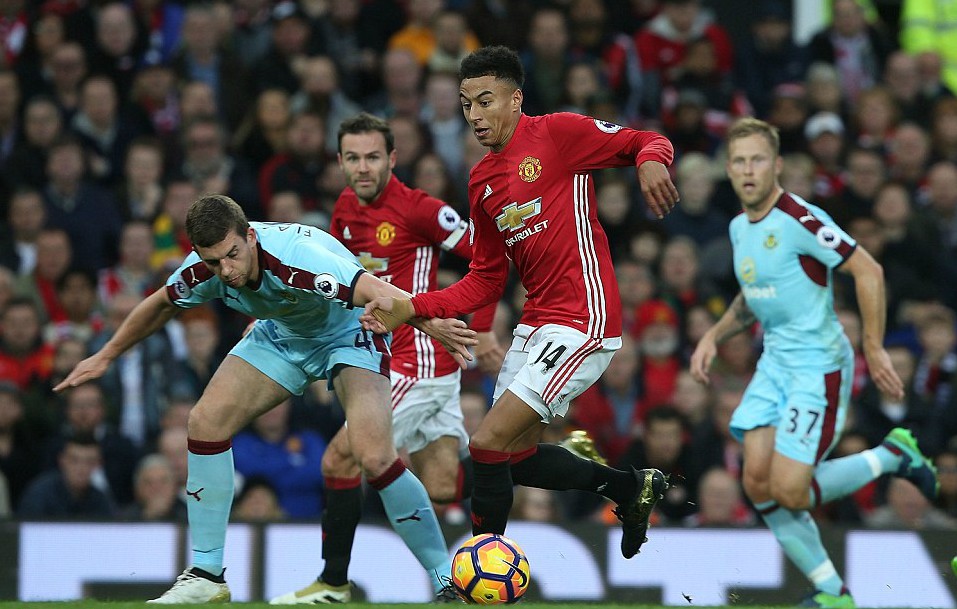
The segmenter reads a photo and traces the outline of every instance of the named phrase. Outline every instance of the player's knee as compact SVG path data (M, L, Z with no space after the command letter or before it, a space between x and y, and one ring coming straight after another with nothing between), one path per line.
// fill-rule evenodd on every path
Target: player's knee
M782 507L791 510L800 510L808 508L808 488L780 482L773 482L770 486L770 492L772 499Z
M217 417L212 414L210 409L197 405L190 412L187 425L188 435L191 439L201 441L213 442L226 440L232 437L232 433L222 421L218 421Z
M339 451L331 449L327 449L323 455L321 466L322 473L325 478L345 478L354 477L360 474L358 465L350 455L346 456Z
M504 451L506 447L502 439L489 430L479 429L471 436L469 443L469 447L483 450Z
M450 476L445 473L434 473L423 475L421 478L431 500L437 504L448 504L457 501L458 487L457 475Z
M746 494L753 502L762 502L767 500L770 496L769 482L767 477L762 475L758 472L751 471L746 468L742 474L742 484Z
M357 456L359 466L368 479L376 478L383 474L395 461L397 457L394 453L390 454L383 451L370 451L366 454Z

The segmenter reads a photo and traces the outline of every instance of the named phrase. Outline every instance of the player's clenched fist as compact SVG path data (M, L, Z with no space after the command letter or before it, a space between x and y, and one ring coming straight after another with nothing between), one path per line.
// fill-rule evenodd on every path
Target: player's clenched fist
M398 327L411 319L415 316L415 311L410 299L390 297L379 297L372 300L365 305L365 313L359 318L364 329L369 330L378 334L382 334L393 331Z

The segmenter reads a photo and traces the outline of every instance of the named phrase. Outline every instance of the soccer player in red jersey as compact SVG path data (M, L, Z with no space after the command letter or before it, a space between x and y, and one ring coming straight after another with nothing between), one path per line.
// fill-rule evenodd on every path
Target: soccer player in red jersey
M512 483L551 489L581 489L598 493L618 503L616 513L623 524L622 554L630 559L643 544L652 508L667 486L664 475L655 469L622 471L579 458L558 446L538 443L548 421L567 412L569 402L596 381L621 343L621 308L607 240L597 220L591 170L607 167L635 166L646 201L659 218L669 211L679 198L666 167L673 159L673 149L666 137L564 112L532 118L521 113L524 75L518 56L507 47L486 47L466 56L461 65L460 98L466 118L477 139L491 151L472 169L468 186L474 259L465 278L447 289L403 299L382 298L368 304L363 318L368 328L381 332L414 317L453 316L473 311L501 298L511 258L529 295L497 383L494 405L469 443L474 467L472 513L473 533L504 533L512 500Z
M451 206L399 181L392 173L396 161L394 136L387 122L365 112L342 122L339 129L339 162L348 185L338 197L328 231L349 249L368 272L414 295L436 289L439 254L445 250L471 260L472 250L467 237L468 226ZM459 400L460 367L447 350L429 336L407 324L395 329L391 350L393 435L397 448L408 450L412 465L435 504L448 504L470 495L471 476L459 459L468 442ZM347 576L354 536L361 516L361 473L344 428L334 437L323 457L326 506L323 515L323 573L306 588L273 599L272 604L301 604L317 602L350 602L353 588ZM495 302L479 310L471 323L478 333L477 358L486 372L497 373L503 353L490 329L495 310ZM445 595L442 574L431 574L436 593Z

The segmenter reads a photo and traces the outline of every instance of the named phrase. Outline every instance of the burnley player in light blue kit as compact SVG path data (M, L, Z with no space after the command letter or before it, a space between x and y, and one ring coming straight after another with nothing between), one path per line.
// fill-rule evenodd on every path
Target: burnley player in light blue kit
M735 123L728 132L727 173L744 211L729 224L735 274L742 289L725 314L702 338L691 358L691 372L699 381L706 382L717 344L759 322L764 330L764 348L755 374L731 420L731 431L744 445L743 488L791 560L813 584L816 590L806 599L804 607L854 607L854 601L827 554L809 509L849 494L883 474L900 475L913 483L931 500L939 488L935 469L920 451L908 429L892 429L881 445L861 453L829 461L823 460L837 443L847 415L853 375L853 354L833 307L832 273L835 269L852 275L863 322L864 351L871 377L883 393L902 399L904 388L883 346L886 310L882 267L819 208L780 188L778 177L782 167L777 129L764 122L748 117Z
M363 330L358 320L364 303L384 295L407 297L406 293L366 272L343 245L317 228L297 224L249 223L236 202L222 195L208 195L194 202L187 215L186 229L194 249L162 289L149 296L133 310L110 341L99 352L80 363L56 389L63 390L102 376L119 355L164 325L176 312L220 297L229 307L258 319L224 360L190 414L188 425L188 513L193 550L192 564L161 597L148 602L163 604L227 602L231 596L224 579L223 556L227 523L235 488L231 437L256 417L291 396L301 394L311 382L325 378L343 404L351 448L371 486L378 489L392 526L430 573L438 586L449 571L449 553L424 486L400 461L392 441L389 339ZM462 365L469 345L475 345L474 334L459 320L422 320L419 328L440 341Z

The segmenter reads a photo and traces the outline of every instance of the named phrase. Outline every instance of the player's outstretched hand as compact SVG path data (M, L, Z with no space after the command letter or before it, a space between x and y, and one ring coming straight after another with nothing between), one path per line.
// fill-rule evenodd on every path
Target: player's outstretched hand
M865 358L867 362L869 375L874 381L879 390L887 396L897 399L901 399L905 396L903 383L892 364L889 355L885 349L882 347L877 349L865 349Z
M499 372L502 366L505 354L503 349L498 342L494 332L479 332L477 336L478 341L474 351L478 366L482 372L491 376L496 376Z
M409 298L379 297L368 302L365 306L365 312L360 317L360 322L363 328L378 334L382 334L393 331L398 327L412 318L415 314L414 308Z
M713 361L717 353L717 346L714 338L710 333L706 333L699 341L691 357L690 364L690 371L694 379L705 385L710 384L709 372Z
M679 193L671 178L666 166L656 161L645 161L638 168L638 177L642 192L650 210L660 219L672 210L679 199Z
M107 370L111 362L108 358L104 357L97 353L83 360L69 373L67 377L52 389L56 392L60 392L68 388L75 387L89 381L102 377Z
M478 344L477 333L469 328L466 323L458 319L442 319L438 318L426 319L416 319L415 325L425 333L439 341L452 356L461 368L466 368L466 360L471 361L473 357L468 349Z

